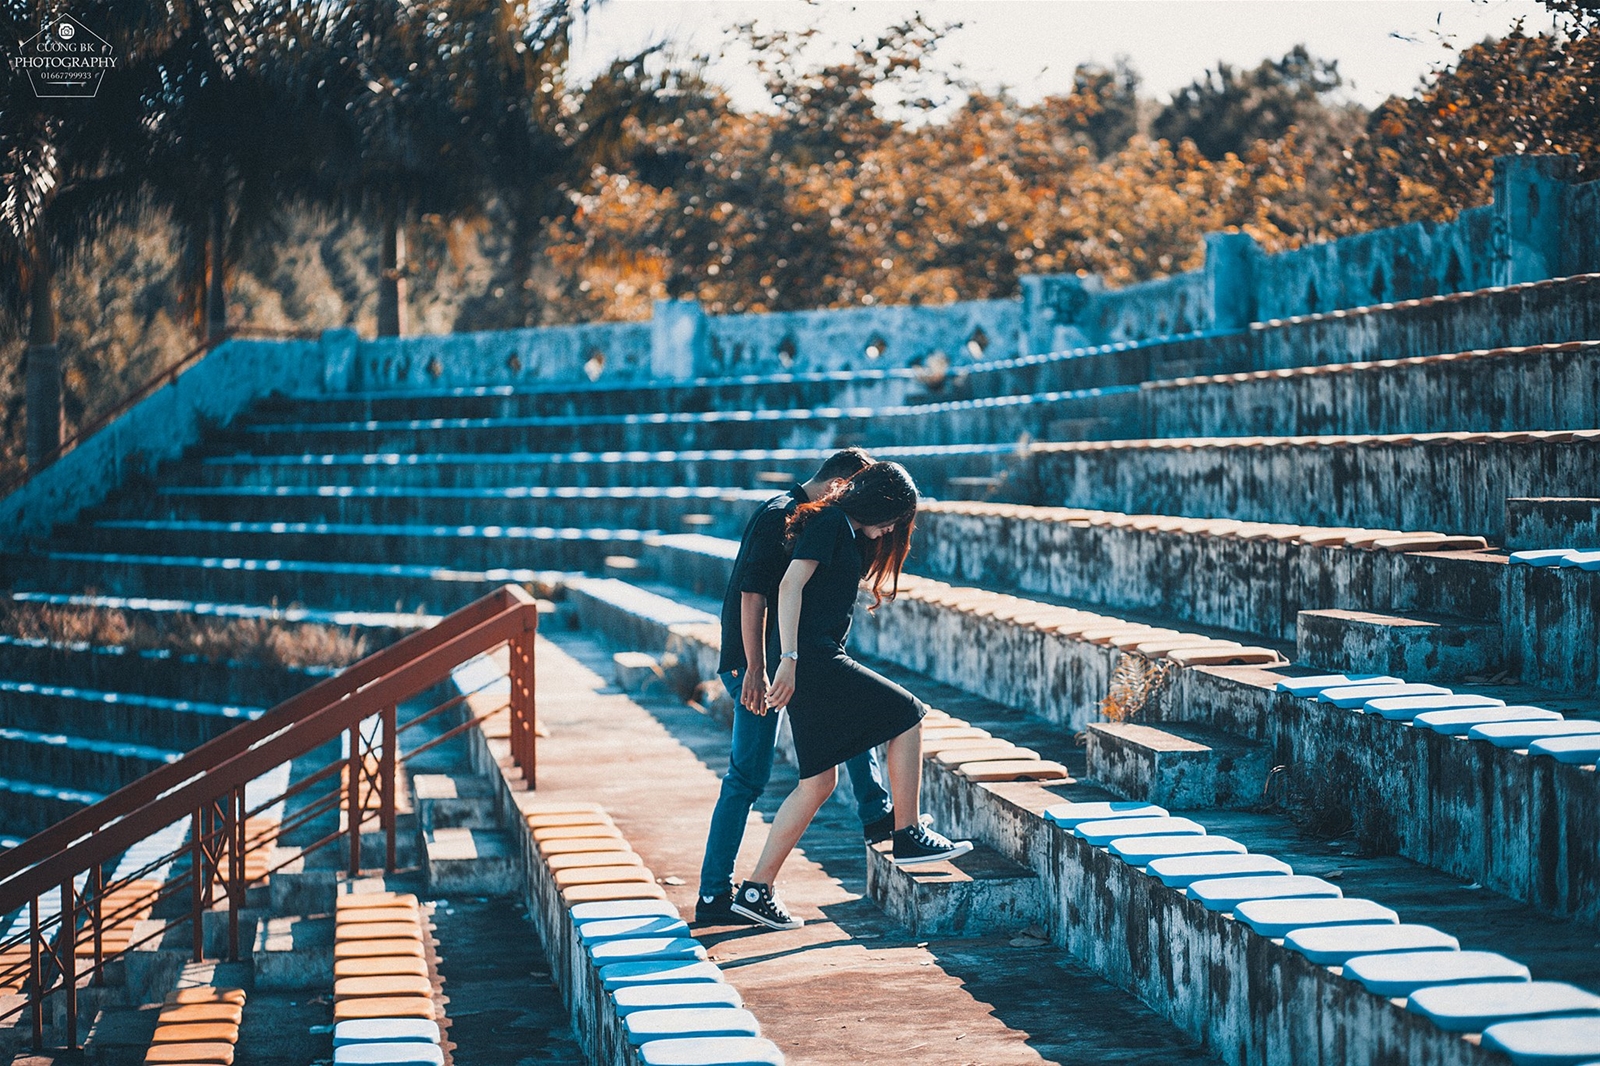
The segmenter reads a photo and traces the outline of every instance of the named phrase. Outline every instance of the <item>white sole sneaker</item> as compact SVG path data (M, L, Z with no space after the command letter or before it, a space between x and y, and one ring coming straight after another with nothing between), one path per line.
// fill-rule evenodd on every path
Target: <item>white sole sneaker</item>
M911 866L947 860L968 853L974 848L970 841L953 842L951 847L924 855L907 857L892 857L892 863L898 867ZM736 903L733 909L737 909Z

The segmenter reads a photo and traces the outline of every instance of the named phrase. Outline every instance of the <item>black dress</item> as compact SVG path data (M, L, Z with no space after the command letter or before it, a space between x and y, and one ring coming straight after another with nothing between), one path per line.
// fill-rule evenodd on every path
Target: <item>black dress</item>
M917 725L928 708L910 692L856 662L844 650L864 566L862 550L843 510L831 505L812 516L797 538L793 558L818 561L818 567L803 589L794 695L788 705L801 779L817 775Z

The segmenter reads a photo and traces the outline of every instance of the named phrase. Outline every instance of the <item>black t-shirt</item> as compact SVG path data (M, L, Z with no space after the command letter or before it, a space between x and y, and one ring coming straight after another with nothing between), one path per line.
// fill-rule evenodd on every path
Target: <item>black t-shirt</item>
M798 536L792 558L816 560L819 565L803 590L798 639L798 649L821 647L837 650L843 648L850 628L859 586L867 560L863 544L842 509L836 506L826 506L810 518Z
M767 600L766 631L769 670L776 668L777 644L777 588L790 560L784 542L787 520L800 504L810 499L798 483L786 493L775 496L760 507L747 524L725 595L721 614L722 636L718 673L745 669L748 665L743 646L741 615L743 592L762 594Z

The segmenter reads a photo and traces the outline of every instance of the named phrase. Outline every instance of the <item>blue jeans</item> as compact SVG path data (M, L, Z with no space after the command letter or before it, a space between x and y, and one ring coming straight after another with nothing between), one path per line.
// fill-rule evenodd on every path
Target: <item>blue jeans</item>
M756 715L740 705L735 708L729 769L722 781L720 794L712 815L700 881L700 895L711 896L731 889L734 866L750 811L769 781L774 752L779 714ZM876 750L870 750L844 763L856 797L858 814L864 826L888 813L892 805ZM737 705L743 680L730 672L720 675L725 687Z

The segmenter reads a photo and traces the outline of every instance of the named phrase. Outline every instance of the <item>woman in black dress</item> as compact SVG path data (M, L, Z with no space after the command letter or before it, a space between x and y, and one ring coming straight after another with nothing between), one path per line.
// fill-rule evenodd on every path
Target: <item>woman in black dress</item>
M766 697L769 707L787 707L802 779L777 812L757 866L738 891L731 909L752 920L779 930L799 926L773 894L771 886L787 856L835 786L837 765L885 741L894 815L893 858L897 865L931 862L970 851L970 841L952 842L922 824L920 815L921 721L927 707L910 692L857 663L844 651L854 607L863 579L878 605L894 598L914 527L918 496L910 475L898 463L878 461L861 470L841 488L799 508L789 520L787 541L793 558L779 586L777 613L782 656Z

